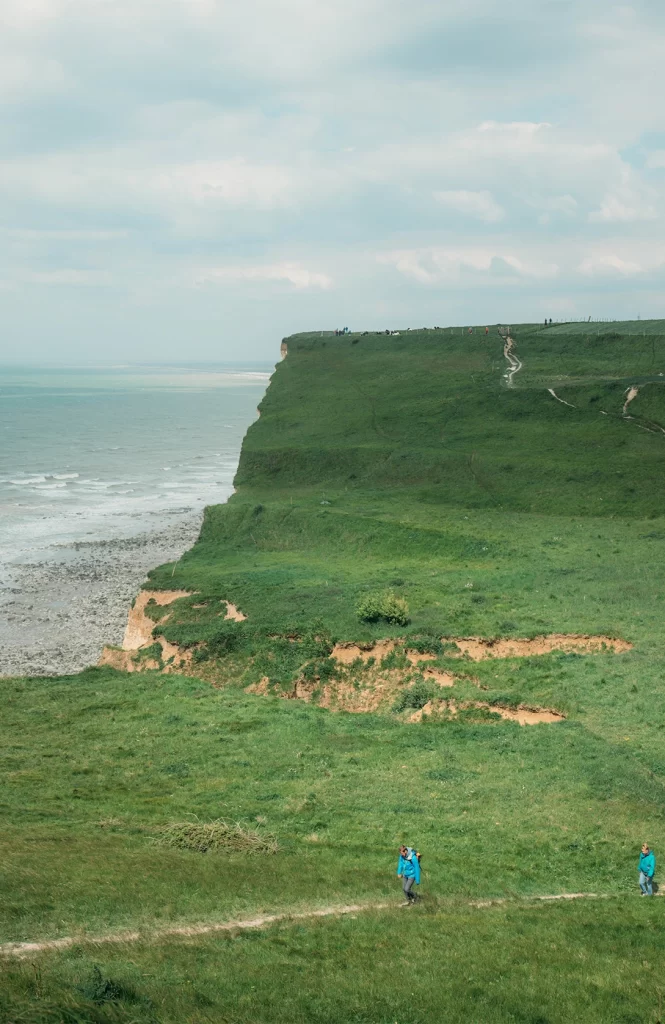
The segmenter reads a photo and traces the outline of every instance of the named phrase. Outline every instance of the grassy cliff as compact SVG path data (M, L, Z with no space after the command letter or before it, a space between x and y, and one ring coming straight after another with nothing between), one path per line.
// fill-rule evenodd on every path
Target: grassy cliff
M6 787L1 802L0 942L82 935L74 947L1 962L0 1021L161 1021L548 1022L657 1020L659 975L665 963L659 901L636 899L636 858L643 839L665 852L664 542L665 323L640 324L516 326L509 332L521 367L507 386L504 336L451 329L337 338L321 333L293 336L245 440L232 500L207 510L200 540L178 563L154 570L148 587L190 591L193 595L151 610L156 633L187 652L197 677L96 668L72 678L4 681L2 735ZM386 636L397 642L383 669L405 678L402 696L424 685L426 665L412 671L405 652L419 649L439 672L453 674L457 713L409 720L425 699L358 715L316 706L325 685L362 689L373 669L358 661L342 671L331 656L334 643L370 645ZM340 919L288 921L265 930L149 941L153 928L356 903L398 904L395 846L405 839L423 849L423 904L406 912L381 909ZM632 643L626 653L562 651L471 661L451 647L457 637L524 639L547 634L588 634ZM278 853L187 849L162 843L165 825L225 818L276 838ZM406 602L409 622L360 621L357 608L369 596L387 591ZM566 717L556 724L519 727L491 709L552 707ZM144 928L146 940L95 948L83 936ZM549 904L538 896L592 892L603 899ZM222 618L228 600L248 617L240 623ZM311 700L285 700L301 680Z

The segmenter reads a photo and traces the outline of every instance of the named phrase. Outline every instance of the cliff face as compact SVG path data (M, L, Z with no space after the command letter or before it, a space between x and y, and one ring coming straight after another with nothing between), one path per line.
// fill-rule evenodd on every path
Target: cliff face
M178 599L161 630L167 642L225 659L252 686L272 679L289 689L305 663L328 656L331 640L354 643L426 633L445 640L484 643L490 638L544 638L538 652L565 650L569 637L626 638L634 620L584 600L583 580L602 578L607 607L620 609L633 563L651 558L639 517L659 514L665 488L661 472L664 437L643 421L624 417L626 382L613 377L665 355L665 335L628 342L618 331L605 342L591 343L579 331L513 325L508 359L505 330L474 332L446 329L386 335L298 335L287 339L288 357L279 364L243 445L234 495L226 505L207 508L199 542L177 563L153 571L149 587L196 591L200 597ZM408 608L400 620L358 615L368 596L380 604L388 594L393 605ZM656 423L664 390L653 378L630 402L631 411L652 390L651 420ZM232 600L249 618L238 624L220 621L219 601ZM598 550L599 519L613 554ZM520 366L507 385L506 375L518 357Z
M352 494L368 489L386 492L421 490L421 500L437 505L508 510L560 515L657 515L665 500L665 477L660 471L662 433L658 425L665 425L665 389L656 371L665 361L664 335L638 337L616 325L609 338L587 337L574 325L549 328L513 326L509 357L505 355L505 333L449 329L406 332L397 337L370 334L339 337L304 334L284 340L289 356L278 366L261 407L261 417L246 434L236 480L240 500L258 495L262 500L300 493ZM652 377L630 404L631 422L623 415L629 376L643 377L649 371ZM511 358L519 360L520 371L505 386Z

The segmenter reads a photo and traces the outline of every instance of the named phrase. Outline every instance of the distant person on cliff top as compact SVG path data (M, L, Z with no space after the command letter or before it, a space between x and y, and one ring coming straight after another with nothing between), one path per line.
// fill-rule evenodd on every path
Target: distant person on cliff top
M645 843L642 847L639 860L639 883L642 896L653 896L653 878L655 871L655 855L650 850L649 846Z
M405 902L404 906L410 906L414 904L418 898L417 894L413 891L414 884L419 884L421 876L420 865L420 855L415 849L401 845L399 852L399 858L397 870L397 876L402 878L403 881L402 886L405 898Z

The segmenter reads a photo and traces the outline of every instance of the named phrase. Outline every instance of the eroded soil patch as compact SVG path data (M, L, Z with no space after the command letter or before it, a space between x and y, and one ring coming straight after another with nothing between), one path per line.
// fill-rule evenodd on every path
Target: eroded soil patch
M602 636L567 634L548 634L529 639L513 639L509 638L487 639L480 637L445 637L441 639L446 648L446 655L450 657L467 657L475 661L490 658L524 657L550 653L554 651L586 653L600 653L604 652L621 653L631 650L633 645L626 640ZM374 644L362 645L348 643L338 644L333 648L332 657L342 664L348 665L359 659L366 663L372 658L379 660L394 650L399 641L383 640ZM406 653L410 662L415 665L424 660L434 660L435 656L407 649Z
M521 726L555 723L566 720L564 715L552 709L536 708L520 705L516 708L482 702L457 702L449 701L430 701L421 709L417 710L408 717L410 722L420 722L424 716L437 716L447 718L454 718L458 716L459 711L476 710L498 715L504 720L517 722Z
M152 633L155 623L145 612L146 606L151 602L160 606L166 606L183 597L191 596L191 592L179 590L167 591L153 591L143 590L137 596L129 612L127 625L122 646L123 651L132 651L137 650L147 643L152 643Z
M300 677L290 692L272 691L268 677L263 677L259 682L246 687L246 692L262 695L274 693L284 699L300 699L330 710L361 714L390 710L398 694L413 687L415 683L414 673L398 669L383 670L379 667L358 678L349 673L340 678L324 681L317 678L311 680ZM424 677L433 684L442 687L452 687L456 677L438 670L430 670Z
M498 658L523 657L546 654L554 651L586 653L600 653L604 652L621 653L631 650L633 645L627 641L605 636L551 634L529 639L504 639L490 640L477 637L452 638L462 656L466 655L473 660L482 660L486 658ZM455 652L451 652L451 656L455 656Z
M122 648L108 646L104 647L98 664L129 672L152 670L200 675L193 671L193 649L183 649L171 643L162 636L152 637L156 623L145 611L150 605L167 606L180 598L192 596L196 592L184 591L144 591L139 592L130 610ZM248 618L233 603L223 600L224 610L221 614L227 620L242 622ZM208 607L208 601L191 606L197 609ZM166 623L169 614L158 619L160 623Z
M225 601L226 609L224 616L225 619L240 622L245 621L248 617L238 609L237 606L230 602Z

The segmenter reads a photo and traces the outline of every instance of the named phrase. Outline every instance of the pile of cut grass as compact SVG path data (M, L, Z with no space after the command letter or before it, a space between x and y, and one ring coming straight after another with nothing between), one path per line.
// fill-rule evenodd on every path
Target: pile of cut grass
M236 822L228 822L222 819L206 822L196 821L173 822L160 827L156 833L156 841L159 845L202 853L224 851L233 851L247 853L261 853L276 854L279 848L276 838L272 835Z

